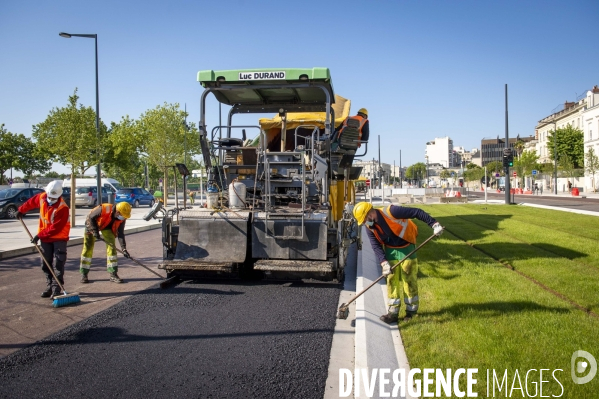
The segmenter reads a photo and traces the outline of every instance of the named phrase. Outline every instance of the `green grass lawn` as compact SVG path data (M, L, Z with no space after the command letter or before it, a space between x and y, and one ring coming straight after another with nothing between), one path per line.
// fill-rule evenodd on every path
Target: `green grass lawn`
M479 397L487 397L487 370L494 370L501 377L508 370L507 387L515 386L511 397L527 397L525 375L530 370L527 389L531 398L539 387L539 369L550 369L543 374L543 395L567 398L599 398L599 375L585 385L574 384L571 377L571 356L575 350L585 350L599 359L599 217L519 206L491 205L419 205L447 228L444 234L422 248L418 254L419 262L420 316L409 322L400 324L400 330L411 367L443 369L478 368L476 391ZM423 241L432 234L432 229L419 222L419 240ZM496 387L495 397L506 397L506 386L499 394ZM558 382L550 374L556 369L564 370L555 372ZM515 374L517 369L522 390Z

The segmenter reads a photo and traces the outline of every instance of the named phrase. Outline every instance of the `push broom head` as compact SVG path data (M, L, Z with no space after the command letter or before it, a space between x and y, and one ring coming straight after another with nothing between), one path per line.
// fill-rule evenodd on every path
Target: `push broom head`
M347 319L349 315L349 308L344 302L340 307L338 311L338 319Z
M67 294L65 293L64 295L56 296L53 299L53 307L56 307L55 308L78 303L81 301L79 296L77 293Z

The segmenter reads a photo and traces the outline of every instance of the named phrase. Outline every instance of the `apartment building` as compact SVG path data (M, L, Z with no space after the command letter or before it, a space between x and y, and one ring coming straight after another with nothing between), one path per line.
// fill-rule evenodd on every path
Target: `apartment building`
M428 157L428 164L439 164L446 168L454 167L457 164L453 146L453 142L447 135L446 137L436 138L433 140L426 143L425 158Z
M586 107L582 114L582 128L584 140L585 163L586 165L586 155L589 149L593 148L596 155L599 156L599 87L594 85L594 88L586 93ZM585 190L589 191L593 189L593 179L595 179L595 189L599 188L599 178L597 175L593 176L587 171L585 166Z

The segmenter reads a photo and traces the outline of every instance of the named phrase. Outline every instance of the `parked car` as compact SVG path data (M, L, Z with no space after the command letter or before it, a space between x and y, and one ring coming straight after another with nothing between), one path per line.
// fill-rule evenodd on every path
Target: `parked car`
M147 205L151 208L155 202L155 197L150 193L146 190L142 188L121 188L116 192L116 196L115 203L124 202L128 202L132 207L136 208L142 205Z
M63 200L65 201L68 206L70 206L71 194L71 188L69 187L63 187L63 191L62 196Z
M75 206L88 206L93 208L98 205L97 200L97 186L85 186L83 187L77 187L75 193ZM108 196L110 194L115 194L104 187L102 187L102 192L101 203L109 203Z
M0 190L0 218L16 218L18 208L30 198L45 191L43 189L35 188L10 188L8 189ZM38 212L34 210L30 212Z

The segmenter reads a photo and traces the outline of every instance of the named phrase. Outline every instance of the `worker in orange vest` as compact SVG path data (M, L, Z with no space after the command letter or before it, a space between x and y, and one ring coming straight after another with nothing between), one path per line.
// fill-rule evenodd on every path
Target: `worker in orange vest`
M442 234L443 228L435 219L421 209L391 205L382 209L374 209L370 202L360 202L353 208L353 213L358 225L366 224L366 231L375 255L382 268L382 273L387 279L388 313L379 318L386 323L390 324L398 322L402 296L406 307L406 315L403 321L407 321L417 314L419 303L417 278L418 270L418 265L415 253L399 267L395 267L392 272L390 261L395 265L407 255L414 250L418 233L417 225L409 219L416 218L433 228L434 234L438 236Z
M126 202L119 202L116 206L112 204L103 204L96 207L89 213L86 219L86 223L83 246L80 265L81 283L89 283L88 275L91 265L95 241L103 239L106 243L107 259L107 270L110 276L110 282L121 283L124 281L118 276L118 269L117 254L115 243L117 236L123 253L126 258L131 258L126 248L124 229L126 221L131 215L131 205Z
M69 238L70 226L69 207L62 198L62 181L57 180L51 182L46 186L45 191L32 197L18 208L17 218L21 220L26 212L35 209L40 209L39 225L37 234L32 238L31 242L36 245L39 243L43 256L49 265L54 268L56 277L64 288L64 268L67 256L67 242ZM46 278L46 289L42 292L41 297L47 298L61 295L60 287L52 275L42 258L41 265Z
M335 133L335 137L333 141L337 140L343 133L344 128L347 126L349 119L353 119L358 121L360 125L359 131L358 144L359 148L362 142L367 142L369 138L369 127L368 112L366 108L361 108L358 112L356 116L348 116L344 121L339 127Z

